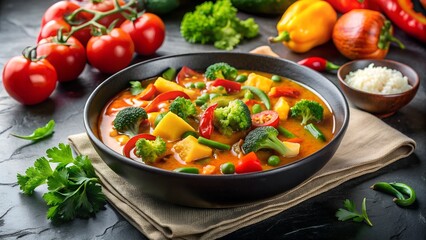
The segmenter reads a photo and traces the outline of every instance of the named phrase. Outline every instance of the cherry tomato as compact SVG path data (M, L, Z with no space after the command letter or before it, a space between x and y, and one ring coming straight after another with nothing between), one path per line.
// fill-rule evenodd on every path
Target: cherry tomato
M235 172L239 174L244 173L248 173L253 172L262 171L262 167L260 161L254 152L251 152L246 155L245 155L238 161L236 166L235 168Z
M138 54L145 55L150 55L154 54L157 50L163 44L165 37L165 26L161 18L154 14L150 13L144 13L134 21L127 20L122 23L120 27L121 28L128 33L129 33L135 45L135 50Z
M69 38L66 43L62 43L55 37L49 37L40 41L37 48L37 56L40 57L44 56L55 68L59 82L64 82L73 80L77 78L81 73L83 71L86 64L86 56L85 49L83 46L76 38L72 37Z
M133 58L134 50L134 46L130 36L125 32L119 28L115 28L106 35L94 36L90 39L87 45L86 49L87 57L92 66L96 68L100 71L104 73L114 73L128 66Z
M41 26L43 26L48 22L52 20L59 19L63 19L63 21L65 17L69 15L76 10L80 8L81 7L77 4L73 2L67 1L60 1L50 6L45 12L42 18ZM84 21L88 20L86 15L85 17L85 13L81 12L83 13L78 14L75 20L76 21Z
M186 79L189 79L193 77L197 77L202 76L202 74L195 71L188 67L184 66L183 66L177 75L176 80L176 82L180 84L184 84Z
M54 19L46 23L41 29L38 36L37 41L38 42L42 39L47 38L52 36L56 36L58 32L58 30L62 28L62 32L65 33L69 32L71 28L71 26L63 19L57 18L59 19Z
M117 0L95 0L97 1L91 0L93 1L89 1L83 5L84 8L97 11L104 12L114 9L114 2ZM108 16L105 16L97 22L107 27L109 27L113 21L114 22L117 18L118 20L114 26L118 26L125 21L125 17L120 13L116 13ZM122 0L118 0L118 2L120 6L125 5L125 2ZM90 18L94 17L90 15Z
M279 117L278 113L272 110L267 110L259 113L253 114L251 117L252 121L252 125L255 127L267 126L278 127L279 123Z
M4 88L10 96L19 102L26 105L32 105L37 104L47 99L55 89L57 81L56 69L45 59L32 59L28 56L18 56L14 57L7 62L4 68L2 76Z

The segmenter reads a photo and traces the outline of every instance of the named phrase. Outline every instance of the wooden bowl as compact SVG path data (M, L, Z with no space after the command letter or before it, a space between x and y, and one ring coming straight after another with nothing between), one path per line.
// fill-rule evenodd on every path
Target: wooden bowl
M371 113L381 118L384 118L392 115L398 110L409 103L414 97L419 87L419 78L416 72L409 66L399 62L384 59L380 60L372 59L368 59L364 60L357 60L346 63L339 68L337 75L339 80L339 84L349 101L358 108ZM372 62L376 68L380 66L396 70L402 73L402 75L407 77L408 83L412 88L403 92L394 94L388 94L372 93L357 89L348 85L344 78L351 72L368 67Z

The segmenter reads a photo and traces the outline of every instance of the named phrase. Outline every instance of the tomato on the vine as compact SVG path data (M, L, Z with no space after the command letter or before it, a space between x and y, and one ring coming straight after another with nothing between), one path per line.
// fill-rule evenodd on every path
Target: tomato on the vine
M131 37L125 32L119 28L115 28L106 35L94 36L90 39L87 45L86 50L88 60L92 66L96 68L100 71L104 73L114 73L128 66L133 58L134 50L134 46Z
M50 6L45 12L42 18L41 26L43 26L48 22L55 19L64 19L69 15L76 10L80 8L81 7L77 4L73 2L67 1L60 1ZM88 20L85 15L86 13L83 12L79 14L76 17L75 21L84 21Z
M63 82L70 81L76 79L81 73L83 71L86 64L86 54L84 46L75 38L71 37L64 43L60 36L58 37L51 37L43 39L39 42L37 49L37 57L45 57L54 67L57 73L58 81Z
M133 21L127 20L121 24L120 28L127 32L131 37L134 43L136 53L143 55L153 55L162 44L165 38L165 27L164 23L161 18L154 14L150 13L144 13Z
M42 39L57 35L59 29L62 29L62 32L65 33L69 32L71 28L71 26L63 19L58 18L56 19L51 20L41 27L39 34L37 38L37 43Z
M83 4L84 8L101 12L106 12L110 10L114 9L115 4L114 6L116 0L90 0ZM118 20L114 26L118 26L125 21L125 17L120 13L116 13L111 15L103 17L103 18L98 21L98 22L106 27L109 27L117 18ZM122 6L126 4L124 0L118 0L118 5Z
M45 59L36 59L32 58L33 54L32 51L28 51L22 56L16 56L9 60L4 67L2 76L3 78L3 84L5 89L10 96L19 102L26 105L32 105L37 104L47 99L55 89L57 81L57 76L55 68Z

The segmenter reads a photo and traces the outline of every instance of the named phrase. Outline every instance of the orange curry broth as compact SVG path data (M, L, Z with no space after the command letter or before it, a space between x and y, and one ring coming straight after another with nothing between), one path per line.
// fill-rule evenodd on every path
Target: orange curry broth
M286 165L308 156L322 148L332 139L334 127L334 118L327 104L317 95L303 86L289 79L282 77L282 81L278 83L274 82L272 86L287 86L295 88L299 90L301 94L298 98L285 97L285 99L291 107L301 99L307 99L319 102L324 107L324 119L319 123L314 123L322 132L326 138L325 142L316 139L306 130L302 126L299 119L294 119L289 116L286 120L281 120L279 124L302 140L299 154L295 157L280 157L281 161L279 166ZM113 127L113 121L117 113L122 109L131 106L145 107L150 101L142 101L130 93L129 88L120 93L106 105L98 121L98 130L101 140L108 146L118 153L122 154L123 147L130 137L119 134ZM232 162L236 166L241 155L232 150L235 148L231 146L231 151L227 151L213 150L213 156L207 159L198 160L190 163L186 163L173 154L171 149L176 142L167 142L167 155L161 160L155 163L149 163L150 165L167 170L172 170L182 167L199 167L200 173L209 174L220 174L220 164L227 162ZM229 137L223 136L216 130L212 134L211 139L232 145L245 137L248 131L236 133ZM142 123L140 127L140 133L152 133L154 117L160 112L158 112L148 114L150 121ZM261 161L263 170L277 168L267 165L267 158L275 153L268 151L260 151L255 152ZM185 84L192 82L207 81L202 78L193 78L189 79L185 79ZM159 110L162 112L167 111L171 101L163 103ZM198 119L189 122L198 132ZM266 77L271 78L271 74L260 72L253 72ZM274 98L270 97L272 109L278 98ZM267 109L255 95L256 102L262 105L263 110ZM240 70L238 74L248 74L254 71L246 71ZM137 161L142 162L142 160L133 154L131 157ZM145 86L155 80L150 80L141 82ZM198 116L202 114L203 110L197 106ZM288 140L279 134L278 138L282 141ZM204 91L195 89L200 96ZM203 171L203 167L207 165L211 166Z

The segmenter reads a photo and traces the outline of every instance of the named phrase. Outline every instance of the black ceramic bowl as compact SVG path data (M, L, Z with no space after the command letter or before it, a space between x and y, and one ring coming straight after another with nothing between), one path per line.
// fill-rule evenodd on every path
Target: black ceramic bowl
M87 101L84 111L84 122L87 133L95 149L106 163L118 174L137 187L140 191L155 197L172 203L194 207L212 208L237 206L268 198L291 189L311 176L324 166L335 153L345 133L349 119L349 111L347 101L339 89L331 82L319 73L286 60L259 55L239 53L211 52L207 53L195 53L162 57L139 63L119 72L107 79L95 89ZM99 140L97 132L97 124L98 118L107 102L123 90L129 86L129 81L147 79L158 76L165 70L170 67L178 69L185 65L191 68L202 72L210 65L219 62L226 62L239 69L255 70L283 76L295 80L317 92L330 106L335 117L335 136L324 148L309 156L294 163L268 171L237 175L195 175L163 170L140 163L125 157L109 148Z

